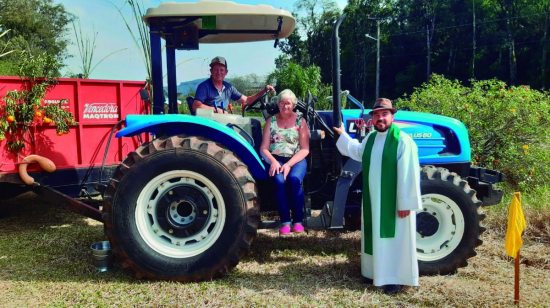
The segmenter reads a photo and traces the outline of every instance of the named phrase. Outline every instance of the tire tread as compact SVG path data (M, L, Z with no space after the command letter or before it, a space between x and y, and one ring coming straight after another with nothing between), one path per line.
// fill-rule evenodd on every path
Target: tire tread
M257 188L254 180L247 168L233 152L212 141L199 137L192 137L180 135L156 139L139 147L135 152L129 153L127 157L117 169L107 187L104 198L104 217L109 218L104 221L105 232L112 246L114 256L123 268L131 272L139 279L151 279L172 280L185 282L210 280L224 276L239 263L240 259L249 251L251 243L256 236L260 218ZM217 264L210 269L183 276L167 278L143 269L123 250L119 248L119 239L114 230L112 217L114 197L120 182L135 163L159 152L164 150L187 151L196 151L204 155L211 156L230 172L242 188L245 207L246 218L243 229L243 234L227 253L227 255L221 258Z
M465 222L468 218L474 225L465 225L470 230L465 230L465 234L457 248L443 259L430 262L419 261L419 270L422 275L444 275L456 273L458 268L464 267L468 264L467 259L473 257L477 254L475 248L482 243L480 236L486 229L479 223L485 218L485 214L479 213L481 203L476 196L476 191L469 186L466 180L462 179L459 175L444 168L429 165L421 167L421 181L440 182L440 185L452 185L451 190L459 191L467 197L468 203L473 209L471 213L474 213L472 217L465 217Z

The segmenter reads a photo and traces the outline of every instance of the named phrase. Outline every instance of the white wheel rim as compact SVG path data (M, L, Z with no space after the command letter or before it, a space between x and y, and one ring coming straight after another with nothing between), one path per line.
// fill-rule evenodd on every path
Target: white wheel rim
M187 258L200 254L212 246L218 239L223 229L226 218L225 204L220 191L210 180L198 173L186 170L176 170L160 174L147 183L139 195L135 211L135 220L138 231L141 237L149 247L160 254L174 258ZM182 189L192 190L202 201L202 210L198 211L199 207L192 205L188 202L172 203L165 201ZM183 236L179 227L185 226L193 222L202 212L204 223L200 224L202 228L191 234ZM179 215L174 207L181 207L177 204L182 204L189 210L183 215Z
M423 237L418 231L416 234L417 255L418 260L427 262L437 260L444 258L454 251L458 246L463 236L465 228L464 217L457 203L445 196L440 194L427 194L422 196L422 204L423 210L416 215L420 215L422 212L427 213L437 220L438 224L437 230L433 235Z

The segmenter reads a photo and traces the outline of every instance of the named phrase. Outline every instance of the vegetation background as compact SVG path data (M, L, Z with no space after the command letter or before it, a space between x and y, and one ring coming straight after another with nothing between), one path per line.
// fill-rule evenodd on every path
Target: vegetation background
M537 89L547 89L550 85L550 66L548 62L550 19L550 0L350 0L342 13L331 0L300 0L295 2L298 15L298 28L281 47L287 58L304 67L315 65L320 67L322 83L331 83L331 43L332 23L343 13L347 15L340 28L342 77L342 88L350 90L356 97L366 101L373 101L375 93L376 53L376 41L365 35L380 39L380 96L397 98L430 80L433 73L438 74L467 83L472 79L478 80L497 79L512 85L524 84ZM376 34L379 19L380 36Z

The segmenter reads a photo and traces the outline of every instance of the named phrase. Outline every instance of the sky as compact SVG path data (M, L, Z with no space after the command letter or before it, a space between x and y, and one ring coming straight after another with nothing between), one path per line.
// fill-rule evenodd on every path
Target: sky
M102 60L90 74L90 78L97 79L130 80L145 80L146 76L145 65L140 51L134 42L119 12L118 7L132 26L134 23L131 11L125 0L54 0L55 3L62 4L67 11L78 18L83 36L92 39L96 35L93 63L97 63ZM176 51L177 75L177 82L209 77L209 61L214 57L220 55L227 59L229 72L227 78L246 75L253 73L262 76L266 75L274 69L274 60L280 53L278 49L273 47L273 41L232 44L202 44L197 51ZM65 61L66 66L62 73L66 75L80 72L81 62L72 25L67 32L67 38L72 42L68 48L68 53L71 57ZM290 0L235 0L234 2L245 4L265 4L292 12L296 1ZM169 1L153 0L142 0L144 8L157 7L160 3ZM337 0L339 7L343 9L348 0ZM180 0L174 2L197 2L186 0Z

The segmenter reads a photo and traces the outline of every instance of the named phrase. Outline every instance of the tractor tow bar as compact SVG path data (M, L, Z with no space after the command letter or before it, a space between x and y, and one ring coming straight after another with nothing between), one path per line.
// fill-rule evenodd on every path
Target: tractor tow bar
M45 157L33 154L25 157L19 167L18 172L22 182L27 185L32 187L33 192L56 205L60 205L66 209L93 219L103 223L102 213L99 209L64 194L50 187L44 186L35 181L36 180L27 173L27 166L32 163L37 163L44 170L51 173L51 172L55 171L56 167L52 161Z
M58 191L52 188L47 186L43 186L35 182L32 188L33 192L56 205L62 206L64 208L73 212L90 218L103 223L102 213L99 209L73 198Z

